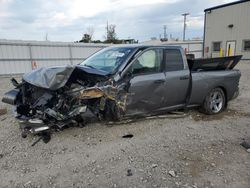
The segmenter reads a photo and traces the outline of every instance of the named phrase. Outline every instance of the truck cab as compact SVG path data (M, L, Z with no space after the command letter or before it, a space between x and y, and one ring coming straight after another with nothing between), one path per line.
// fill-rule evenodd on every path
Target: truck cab
M130 101L128 101L127 110L127 115L132 115L136 114L145 113L168 110L179 108L184 106L186 102L186 97L188 92L190 73L187 63L186 57L181 47L170 47L156 46L147 48L139 52L123 70L121 70L121 78L124 80L129 79L130 86L128 91L132 97L129 97Z

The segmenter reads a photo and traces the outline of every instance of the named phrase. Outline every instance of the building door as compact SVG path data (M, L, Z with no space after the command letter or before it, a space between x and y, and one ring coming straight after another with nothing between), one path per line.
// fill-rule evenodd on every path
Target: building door
M234 56L235 54L236 41L227 41L226 44L226 56Z

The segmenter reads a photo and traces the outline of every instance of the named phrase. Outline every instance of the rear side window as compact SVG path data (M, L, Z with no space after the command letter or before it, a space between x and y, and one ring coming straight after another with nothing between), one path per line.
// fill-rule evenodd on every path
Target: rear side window
M182 55L180 51L181 50L170 49L166 49L165 52L165 57L166 61L165 68L166 66L166 71L175 71L182 70L184 69Z

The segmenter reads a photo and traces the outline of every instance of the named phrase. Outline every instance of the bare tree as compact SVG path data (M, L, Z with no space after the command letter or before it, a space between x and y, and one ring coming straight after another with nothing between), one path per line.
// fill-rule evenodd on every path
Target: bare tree
M92 42L93 37L94 33L94 28L90 26L88 27L87 28L85 33L84 33L82 38L79 42L89 43Z
M91 41L93 39L94 31L94 27L90 26L88 28L87 26L86 33L84 34L88 34L90 38Z
M112 25L107 25L107 32L106 41L111 42L116 41L117 40L115 28L116 28L116 25L114 25L110 24Z

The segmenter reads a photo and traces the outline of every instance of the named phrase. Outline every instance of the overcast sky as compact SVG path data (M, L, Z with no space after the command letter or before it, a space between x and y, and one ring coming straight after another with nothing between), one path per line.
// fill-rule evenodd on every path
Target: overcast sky
M191 15L187 17L187 27L186 38L202 37L203 33L203 25L204 9L225 3L232 2L232 0L0 0L0 39L42 40L44 40L47 32L49 41L73 41L80 40L84 32L90 27L94 27L94 39L104 40L106 22L116 25L116 30L118 38L134 38L140 41L148 40L152 37L159 37L160 33L163 37L163 25L167 25L167 33L175 37L182 38L183 22L183 18L181 14L188 11Z

